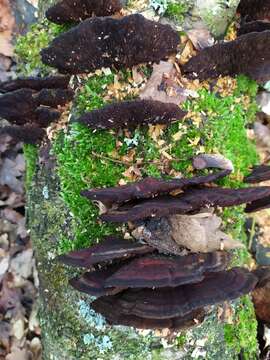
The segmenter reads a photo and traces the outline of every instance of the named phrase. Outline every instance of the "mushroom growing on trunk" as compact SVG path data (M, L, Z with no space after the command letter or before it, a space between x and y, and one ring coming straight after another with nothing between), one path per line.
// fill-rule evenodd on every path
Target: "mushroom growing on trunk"
M56 68L61 72L75 74L92 72L103 67L114 67L119 70L122 67L131 67L138 64L148 62L157 62L171 55L176 53L179 40L179 34L169 26L145 19L141 14L134 14L118 19L108 17L102 18L94 18L86 20L77 26L67 32L62 34L53 40L49 47L41 51L42 61L46 64Z
M117 12L121 10L122 6L120 0L61 0L53 6L46 11L46 15L47 19L55 23L59 24L63 24L71 22L79 22L88 18L94 15L97 16L110 16Z

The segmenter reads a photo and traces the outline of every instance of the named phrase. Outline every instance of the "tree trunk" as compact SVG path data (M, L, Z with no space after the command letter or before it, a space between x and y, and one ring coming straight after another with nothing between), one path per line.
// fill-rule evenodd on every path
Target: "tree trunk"
M35 251L40 281L40 322L42 330L43 360L108 360L134 360L185 359L200 358L212 360L238 360L239 347L237 335L232 332L229 336L229 341L226 327L218 318L217 313L219 308L215 306L210 309L209 314L203 324L178 334L171 340L162 338L157 332L138 331L131 328L121 327L111 327L105 324L103 319L91 309L91 299L72 289L68 283L68 279L74 276L74 272L61 265L57 260L56 255L59 249L59 241L65 236L72 238L72 217L69 210L61 197L59 179L57 175L55 160L49 153L48 149L43 148L36 169L32 184L28 192L27 211L28 227L31 231L31 237ZM44 14L45 9L54 1L40 0L40 14ZM243 306L239 299L232 304L233 312L237 315ZM245 321L254 321L254 313L253 318Z

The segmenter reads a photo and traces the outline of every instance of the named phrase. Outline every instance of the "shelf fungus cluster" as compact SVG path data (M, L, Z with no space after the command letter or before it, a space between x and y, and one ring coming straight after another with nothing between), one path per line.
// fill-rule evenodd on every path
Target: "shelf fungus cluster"
M7 120L12 126L6 126L0 129L0 133L6 133L20 141L27 143L35 143L40 141L45 134L45 128L52 122L58 120L61 114L59 107L63 106L73 99L74 93L69 87L70 76L53 76L45 78L20 78L0 84L0 117Z
M92 72L103 67L114 67L118 69L148 62L158 62L176 52L179 41L179 34L168 25L164 25L153 21L148 20L139 14L133 14L119 19L108 17L98 17L87 19L67 32L62 34L53 40L49 47L41 51L42 60L46 64L56 68L61 72L75 74Z
M121 10L122 6L120 0L62 0L51 7L47 10L46 15L47 19L55 23L60 24L65 24L71 22L79 22L91 17L92 15L99 16L110 16Z
M65 264L83 267L88 269L83 275L70 280L70 284L76 289L96 297L91 306L104 316L110 324L131 326L139 328L168 328L175 330L189 327L203 320L208 306L236 298L253 290L258 280L254 274L243 268L234 268L226 271L230 258L229 252L217 251L206 253L189 254L180 256L162 253L162 249L152 247L148 245L110 237L99 244L87 249L72 252L66 255L61 256L60 260Z
M202 322L210 306L227 300L231 300L254 290L258 281L256 274L243 268L228 268L231 258L229 250L242 247L242 243L232 239L221 230L221 220L214 212L214 208L231 206L248 203L270 196L270 187L258 187L239 189L224 189L208 184L229 174L232 169L225 169L209 175L185 179L163 180L150 177L138 182L127 185L104 189L94 189L83 191L82 195L100 205L107 212L100 217L106 221L128 222L131 230L132 240L121 239L113 237L106 238L100 243L91 247L60 256L59 260L67 265L85 268L86 272L79 276L70 280L70 284L76 289L96 297L92 304L94 310L103 315L110 324L132 326L138 328L168 328L172 330L182 329Z

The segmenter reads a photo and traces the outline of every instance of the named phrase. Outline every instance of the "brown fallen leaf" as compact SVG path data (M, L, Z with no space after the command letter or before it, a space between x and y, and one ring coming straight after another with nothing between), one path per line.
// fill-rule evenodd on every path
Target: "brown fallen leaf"
M244 246L241 242L234 240L228 235L221 231L221 219L210 211L212 210L206 209L200 213L195 215L174 215L167 218L159 219L152 219L135 229L132 234L136 239L140 240L142 239L152 246L162 248L163 251L181 255L183 247L184 247L193 252L202 252L204 253L219 250L229 250L244 247Z
M214 39L211 34L209 30L203 22L197 22L193 24L193 29L187 31L187 35L188 37L191 41L196 50L201 50L214 44Z
M13 55L13 46L11 42L12 40L12 35L13 29L15 25L15 20L8 0L0 0L0 54L10 57Z
M24 158L22 154L18 154L14 159L6 158L5 157L1 165L1 162L0 165L0 185L7 185L14 191L18 193L22 193L24 192L23 185L22 181L18 178L21 178L25 169L25 162Z
M178 80L177 72L173 64L169 62L162 61L158 64L153 64L153 72L150 78L143 89L139 95L141 99L161 101L166 103L170 103L179 104L185 101L187 96L185 92L185 88L179 85Z

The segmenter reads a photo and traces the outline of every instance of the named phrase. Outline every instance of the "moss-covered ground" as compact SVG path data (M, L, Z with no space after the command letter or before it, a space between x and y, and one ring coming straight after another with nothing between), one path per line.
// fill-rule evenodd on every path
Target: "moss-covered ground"
M198 91L198 97L181 104L189 113L186 118L167 127L141 127L133 131L92 131L73 121L67 128L56 135L52 151L57 159L56 173L60 180L61 208L63 208L63 224L67 221L64 214L68 214L68 231L50 230L49 238L54 238L54 244L50 243L53 256L74 249L83 248L99 240L105 235L125 231L124 226L117 226L101 223L98 219L98 209L87 200L80 195L80 191L91 187L105 187L127 182L149 175L168 178L180 175L190 176L194 174L191 165L192 156L202 152L219 153L229 158L235 166L235 171L231 176L220 182L221 185L234 187L243 186L242 180L251 166L258 161L255 145L248 139L246 129L253 119L256 111L255 99L257 84L243 76L239 76L234 86L226 97L218 87L205 88L201 87ZM121 100L136 97L136 91L129 91L133 86L131 72L125 70L118 73L99 73L92 76L81 78L75 101L72 110L72 121L81 113L99 108L111 101L118 100L120 95ZM245 359L255 359L257 351L256 328L256 321L252 304L248 296L233 305L233 323L222 325L226 342L234 355L241 351ZM51 70L40 62L39 50L47 45L52 38L65 28L43 22L33 26L32 31L18 40L16 52L21 61L21 73L28 75L38 71L43 74L48 74ZM235 238L247 242L244 228L245 216L241 206L223 211L224 228ZM123 359L140 359L153 341L146 338L127 343L133 348L123 353L123 347L116 347L122 334L117 332L112 334L114 349L124 355ZM26 188L30 189L35 170L36 148L24 146L27 163ZM74 350L74 358L84 359L84 352L89 354L87 348L93 344L92 333L85 332L80 349ZM247 264L250 259L247 249L235 252L234 265ZM55 288L67 285L64 272L55 265L55 274L60 274ZM182 10L173 3L168 9L168 16L182 16ZM97 337L110 353L110 339L104 339L101 331ZM190 332L178 336L178 347L183 348ZM43 216L48 212L53 212L53 208L44 201ZM116 95L106 96L120 82L120 89ZM151 68L143 66L142 70L148 78L151 73ZM44 258L48 255L49 248L41 246ZM202 337L201 331L207 328L201 327L193 331ZM86 311L81 303L80 311L87 317ZM35 223L36 237L41 225ZM64 329L69 336L74 329ZM232 355L228 355L227 359L236 359ZM98 346L95 339L95 356ZM212 360L219 357L205 357ZM32 220L38 212L33 212ZM65 300L65 292L60 292ZM58 214L53 213L50 220ZM78 324L78 332L82 329ZM157 351L156 359L160 358ZM61 322L57 317L56 322Z

